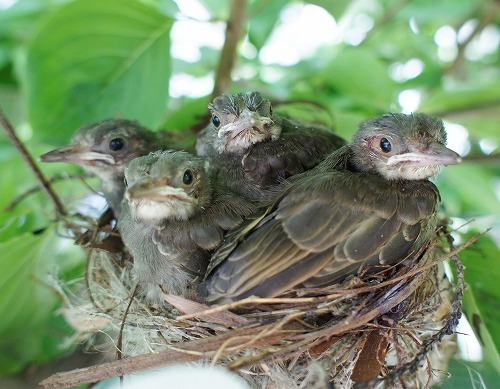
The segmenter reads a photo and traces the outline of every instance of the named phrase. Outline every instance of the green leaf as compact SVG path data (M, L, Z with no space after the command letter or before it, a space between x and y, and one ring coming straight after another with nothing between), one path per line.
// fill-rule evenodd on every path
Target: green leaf
M495 193L494 188L494 180L495 176L482 166L465 162L460 165L447 167L443 171L438 178L438 186L440 190L444 204L451 215L474 216L480 214L500 215L500 202Z
M482 107L500 106L500 83L493 82L487 85L470 87L464 87L447 90L438 89L427 98L421 105L420 110L430 113L439 114L461 110L470 110L475 107L484 108Z
M479 388L494 388L498 383L498 373L496 372L489 366L483 362L479 363L458 361L454 359L452 359L449 364L449 368L448 370L450 377L440 384L438 388L445 389Z
M482 346L485 360L500 373L500 290L497 283L500 278L500 251L492 240L487 236L483 236L471 247L461 252L460 257L465 267L465 277L469 286L464 296L463 309L478 339Z
M53 312L60 302L59 298L50 287L50 282L47 277L53 270L56 263L60 274L79 266L81 272L81 250L71 245L61 251L61 240L53 229L49 229L42 234L23 234L0 244L1 255L0 260L0 316L0 360L4 362L0 366L0 375L12 372L33 361L43 361L67 351L61 347L68 330L60 325L61 318L55 318ZM52 338L51 345L46 342L48 334L52 332L55 324L58 328L58 336Z
M387 71L387 66L377 57L373 51L357 48L355 49L346 49L340 52L331 62L322 75L326 84L333 88L334 92L344 97L348 97L358 104L375 108L385 113L391 105L396 101L396 93L395 84L390 78Z
M169 131L174 131L187 128L199 122L203 119L203 116L209 114L208 108L209 96L195 99L181 98L175 101L175 108L174 106L161 127L166 129Z
M215 19L226 20L229 16L229 6L230 2L226 1L214 0L200 0L200 3L208 10L214 20Z
M319 6L323 8L327 11L338 21L344 13L345 11L352 2L353 1L347 0L338 0L334 1L328 0L308 0L307 3Z
M48 16L28 48L25 72L28 110L33 127L54 139L66 139L65 131L72 131L84 124L109 117L123 117L138 120L148 127L156 128L165 114L168 94L168 82L170 74L169 32L174 20L163 15L154 8L132 0L78 0L61 7L58 11Z
M259 50L263 47L279 19L279 16L283 7L290 2L286 0L276 0L272 1L264 0L258 0L260 1L255 1L250 4L248 12L249 16L249 26L248 33L249 41Z

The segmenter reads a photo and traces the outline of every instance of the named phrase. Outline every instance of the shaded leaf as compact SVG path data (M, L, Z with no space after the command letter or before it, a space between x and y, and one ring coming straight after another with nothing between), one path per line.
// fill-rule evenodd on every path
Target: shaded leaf
M0 360L6 363L0 365L0 374L11 373L32 361L44 361L67 351L61 347L68 329L64 329L60 326L56 336L52 337L51 345L45 341L53 326L62 319L55 320L53 312L61 301L50 287L48 275L54 272L54 267L57 263L60 274L79 266L81 271L82 257L77 255L79 249L68 245L69 250L62 250L66 253L61 256L61 243L53 228L41 234L26 233L0 244L2 255L0 259L0 267L2 271L0 275L0 318Z
M250 42L259 50L261 49L269 37L277 22L282 9L289 2L286 0L276 0L272 1L264 0L259 0L251 2L248 12L249 18L248 37Z
M147 127L157 128L166 110L170 61L169 52L170 42L169 33L173 20L163 15L156 10L137 1L109 0L105 2L98 0L77 0L64 6L47 18L28 48L26 71L27 93L29 117L35 129L44 133L51 138L67 138L64 131L72 131L84 124L110 117L121 117L138 120Z
M388 74L386 65L376 56L374 52L357 48L359 49L346 49L339 53L331 62L322 76L325 77L325 82L337 93L343 96L348 96L358 104L376 108L382 112L386 112L393 102L395 102L396 94L395 84L390 78Z
M498 381L498 373L485 363L483 362L479 363L459 361L455 359L452 359L449 364L449 373L450 377L440 384L438 388L447 389L478 388L482 388L484 383L486 388L494 388Z

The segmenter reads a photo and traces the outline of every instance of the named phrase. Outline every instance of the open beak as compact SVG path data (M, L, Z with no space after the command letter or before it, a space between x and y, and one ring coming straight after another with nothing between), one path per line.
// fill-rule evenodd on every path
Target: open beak
M271 118L267 117L262 117L259 113L245 109L243 109L237 121L232 123L229 123L222 127L218 131L218 137L221 138L227 134L227 133L231 133L232 136L235 136L244 131L248 129L258 129L260 132L265 133L269 132L268 130L274 123Z
M417 167L437 165L452 165L460 163L462 160L459 154L438 143L431 143L424 152L412 152L391 156L387 161L387 166L392 166L400 164L404 164L405 167Z
M79 164L95 161L101 161L114 166L116 162L112 155L91 151L86 147L79 145L68 145L48 152L40 156L40 160L44 162L67 162Z
M162 202L160 201L165 201L172 197L180 199L187 199L188 196L184 190L180 188L172 187L169 179L164 177L153 179L150 177L144 177L136 182L127 189L126 196L127 198L133 200L142 200L140 199Z

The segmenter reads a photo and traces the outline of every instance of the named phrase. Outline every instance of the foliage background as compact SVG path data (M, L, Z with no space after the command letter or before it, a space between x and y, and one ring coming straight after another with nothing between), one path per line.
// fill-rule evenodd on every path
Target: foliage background
M227 92L259 90L273 100L278 111L331 126L348 139L362 120L389 111L397 112L417 110L440 115L446 120L451 147L465 156L463 165L447 168L436 180L442 195L444 207L456 227L473 220L454 234L459 243L476 232L491 228L490 232L461 256L466 266L468 288L463 307L482 347L482 360L469 362L458 356L449 368L453 376L442 387L470 387L496 381L500 370L500 289L496 283L500 276L500 131L499 2L494 0L418 0L316 1L242 0L227 1L211 0L188 1L152 0L0 0L0 107L15 125L17 133L34 156L67 143L77 127L109 116L136 119L148 127L192 136L207 110L217 68L234 79ZM0 375L16 374L70 352L75 346L67 346L71 333L62 316L55 314L62 302L53 280L68 282L82 278L85 254L59 230L51 203L39 192L29 196L7 212L6 208L13 199L38 184L4 134L0 132L0 319ZM70 211L92 207L81 201L90 190L77 179L64 179L53 186ZM243 36L234 57L232 73L221 58L226 22L229 18L229 35L236 30L234 22L243 17ZM67 165L41 165L47 176L79 173L78 168Z

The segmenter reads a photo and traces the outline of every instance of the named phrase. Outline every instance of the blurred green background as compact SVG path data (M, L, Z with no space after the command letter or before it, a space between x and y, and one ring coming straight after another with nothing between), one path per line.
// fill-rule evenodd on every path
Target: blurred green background
M234 0L236 7L245 7L244 33L237 50L229 92L260 90L272 100L277 111L328 125L349 139L361 120L384 113L420 111L440 115L446 122L450 147L465 157L462 165L446 168L435 180L441 191L445 211L452 219L458 244L477 232L492 228L482 239L461 254L469 287L464 298L464 310L477 336L462 336L461 350L450 366L451 377L442 387L467 388L498 385L500 373L500 251L500 55L500 2L493 0L380 0L334 1ZM0 0L0 106L33 156L68 143L75 130L85 124L113 116L134 119L155 130L176 131L189 137L207 111L224 40L231 2L218 0ZM72 331L58 311L63 302L57 289L62 284L80 281L83 275L85 253L68 239L55 222L54 209L41 191L23 199L7 212L8 204L38 183L4 133L0 134L0 376L18 375L29 376L44 364L73 352L77 342L71 342ZM62 173L66 178L53 186L70 211L82 210L82 200L91 192L85 185L69 176L80 172L77 167L61 164L40 166L49 178ZM98 182L88 181L97 189Z

